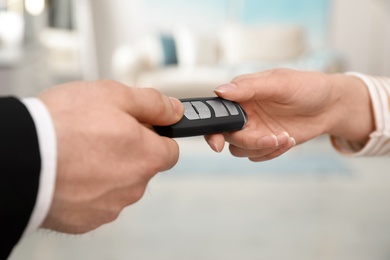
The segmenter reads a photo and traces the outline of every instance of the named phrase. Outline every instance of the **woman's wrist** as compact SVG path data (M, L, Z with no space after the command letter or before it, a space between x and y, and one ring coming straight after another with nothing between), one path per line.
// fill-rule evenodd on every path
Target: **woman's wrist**
M369 91L363 81L354 76L339 74L329 75L332 86L332 91L334 91L334 105L329 116L333 118L332 125L329 130L329 134L336 137L345 139L352 142L364 144L369 140L369 135L375 130L374 113L372 107Z

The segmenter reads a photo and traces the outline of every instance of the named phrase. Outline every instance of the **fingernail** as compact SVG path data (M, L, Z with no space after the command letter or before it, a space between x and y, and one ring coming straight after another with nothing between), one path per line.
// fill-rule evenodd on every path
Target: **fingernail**
M229 83L227 84L221 85L214 89L216 90L213 91L220 93L224 93L233 91L238 87L233 83Z
M269 136L264 136L260 138L259 142L259 146L264 147L274 147L278 146L278 140L276 136L274 135L267 135Z
M296 140L292 137L290 137L290 141L293 143L292 147L296 145Z
M278 146L279 145L287 144L289 142L290 138L289 134L288 133L284 131L284 132L279 133L276 137L278 142Z
M211 141L207 141L208 145L215 151L218 153L220 153L220 151L218 147L215 142Z
M181 102L176 98L172 97L169 97L171 103L176 113L177 114L183 115L182 114L182 110L183 112L182 106L183 106Z

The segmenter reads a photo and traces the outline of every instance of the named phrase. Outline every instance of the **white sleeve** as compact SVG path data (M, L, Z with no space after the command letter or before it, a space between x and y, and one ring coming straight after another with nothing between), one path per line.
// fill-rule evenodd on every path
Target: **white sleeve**
M28 110L34 122L37 131L39 146L41 161L41 169L38 192L36 202L28 224L23 234L23 237L38 229L47 215L50 208L54 192L56 175L57 155L56 138L55 129L50 115L44 104L37 98L26 98L21 100Z
M331 137L333 146L341 153L354 156L375 156L390 155L390 78L378 77L374 77L354 72L350 72L346 74L360 78L365 84L369 92L371 98L372 108L374 113L376 130L370 134L368 142L364 146L339 138Z

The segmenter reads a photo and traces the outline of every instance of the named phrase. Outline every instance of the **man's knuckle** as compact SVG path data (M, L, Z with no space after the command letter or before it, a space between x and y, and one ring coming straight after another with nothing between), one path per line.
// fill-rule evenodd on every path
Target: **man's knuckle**
M156 113L156 118L160 118L160 117L164 116L164 115L166 111L166 105L164 101L163 96L158 90L151 88L147 88L143 90L146 92L150 103L153 104L154 110Z

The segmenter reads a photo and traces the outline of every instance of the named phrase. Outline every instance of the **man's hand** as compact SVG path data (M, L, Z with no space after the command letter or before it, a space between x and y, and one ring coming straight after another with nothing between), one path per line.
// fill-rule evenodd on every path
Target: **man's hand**
M110 81L68 83L58 86L38 96L47 107L52 117L56 131L58 151L57 176L53 201L48 215L41 227L67 233L83 233L94 229L117 218L123 208L139 200L143 195L148 182L156 173L169 169L175 165L178 159L179 151L177 143L171 139L159 136L150 129L150 125L168 125L179 121L183 114L183 108L180 102L176 99L163 96L155 90L147 89L130 88L119 83Z
M286 152L296 144L300 144L323 134L331 134L351 141L364 143L368 139L368 135L374 130L373 116L368 92L363 82L354 77L340 74L326 74L315 72L298 71L286 69L276 69L258 73L240 76L234 79L231 83L218 87L215 92L220 97L240 103L248 115L248 123L244 129L236 132L205 136L206 140L214 151L221 151L226 140L229 144L230 152L234 155L240 157L247 157L253 161L262 161L274 158Z

